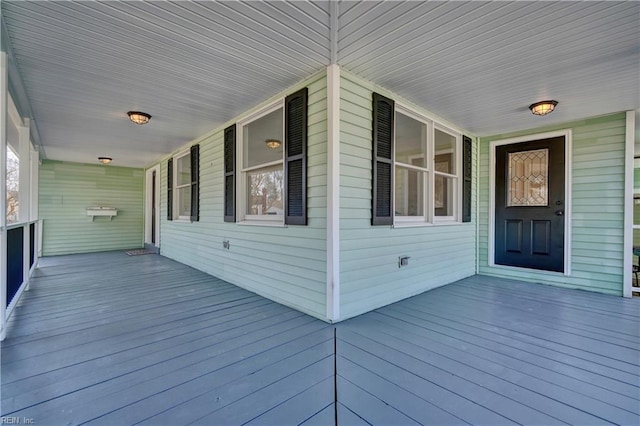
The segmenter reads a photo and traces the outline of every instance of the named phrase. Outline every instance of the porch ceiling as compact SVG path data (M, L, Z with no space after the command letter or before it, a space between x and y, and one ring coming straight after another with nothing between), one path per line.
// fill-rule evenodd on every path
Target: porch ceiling
M152 2L148 1L44 2L2 1L2 13L47 158L92 163L100 154L114 157L114 165L144 166L322 69L332 61L332 39L338 44L334 55L342 68L380 85L480 136L534 127L640 107L640 25L640 2L340 2L335 6L326 1L290 2ZM531 115L527 108L529 104L549 97L561 102L555 114L542 118ZM126 119L128 110L142 110L154 116L149 126L135 126ZM332 32L332 12L337 8L337 21Z

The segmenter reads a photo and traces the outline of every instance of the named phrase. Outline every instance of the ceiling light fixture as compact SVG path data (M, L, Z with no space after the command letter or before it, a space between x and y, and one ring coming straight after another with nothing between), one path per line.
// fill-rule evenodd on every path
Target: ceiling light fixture
M132 122L136 124L141 125L147 124L150 120L152 116L148 114L143 112L135 111L129 111L127 114Z
M555 107L558 105L558 102L554 100L544 100L546 101L541 101L530 105L529 108L534 115L544 116L554 111Z
M112 158L110 157L98 157L98 161L102 164L110 164L112 162Z
M266 146L271 149L279 149L282 144L280 140L274 139L267 139L265 142Z

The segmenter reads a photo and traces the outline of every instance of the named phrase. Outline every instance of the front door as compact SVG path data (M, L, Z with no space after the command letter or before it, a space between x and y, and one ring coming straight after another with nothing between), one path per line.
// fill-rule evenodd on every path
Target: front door
M156 174L156 170L152 170L151 199L151 242L153 245L157 245L156 240L156 225L157 227L156 220L156 200L157 196L156 191L156 181L157 177Z
M495 170L495 264L560 272L564 272L565 151L565 136L551 138L499 146L496 147Z
M146 245L158 247L159 245L159 229L160 225L159 220L159 203L160 199L159 194L159 168L157 166L146 171L146 190L145 213L145 237L144 241Z

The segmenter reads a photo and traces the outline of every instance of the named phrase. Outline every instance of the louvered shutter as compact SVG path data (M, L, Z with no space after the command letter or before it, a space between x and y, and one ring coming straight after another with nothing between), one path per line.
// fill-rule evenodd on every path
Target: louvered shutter
M235 173L236 167L236 125L234 124L224 130L224 215L224 222L236 222L236 205L235 201L236 185L236 177Z
M173 157L167 161L167 220L173 220Z
M462 192L462 222L471 222L471 209L472 187L472 139L466 136L463 136L463 161L462 176L463 180L462 185L463 185Z
M286 97L284 106L285 110L285 187L286 191L285 200L285 223L293 225L307 225L306 202L306 174L307 161L306 157L307 145L307 100L308 92L306 88Z
M393 151L394 129L394 101L374 92L373 97L373 112L372 161L372 225L391 225L393 221Z
M199 193L200 195L199 186L200 177L199 168L200 163L199 158L199 145L193 145L190 150L191 180L191 208L190 219L192 222L199 221Z

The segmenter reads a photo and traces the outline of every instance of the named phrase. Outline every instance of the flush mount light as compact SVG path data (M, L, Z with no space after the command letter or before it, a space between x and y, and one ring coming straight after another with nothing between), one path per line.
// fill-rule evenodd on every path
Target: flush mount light
M112 158L110 157L98 157L98 161L102 164L110 164L112 162Z
M558 102L554 100L544 100L546 101L541 101L530 105L529 108L534 115L544 116L554 111L555 107L557 106Z
M127 114L132 122L136 124L141 125L147 124L150 120L152 116L148 114L143 112L135 111L129 111Z
M266 146L271 149L278 149L281 145L282 144L280 140L274 139L267 139L265 142Z

